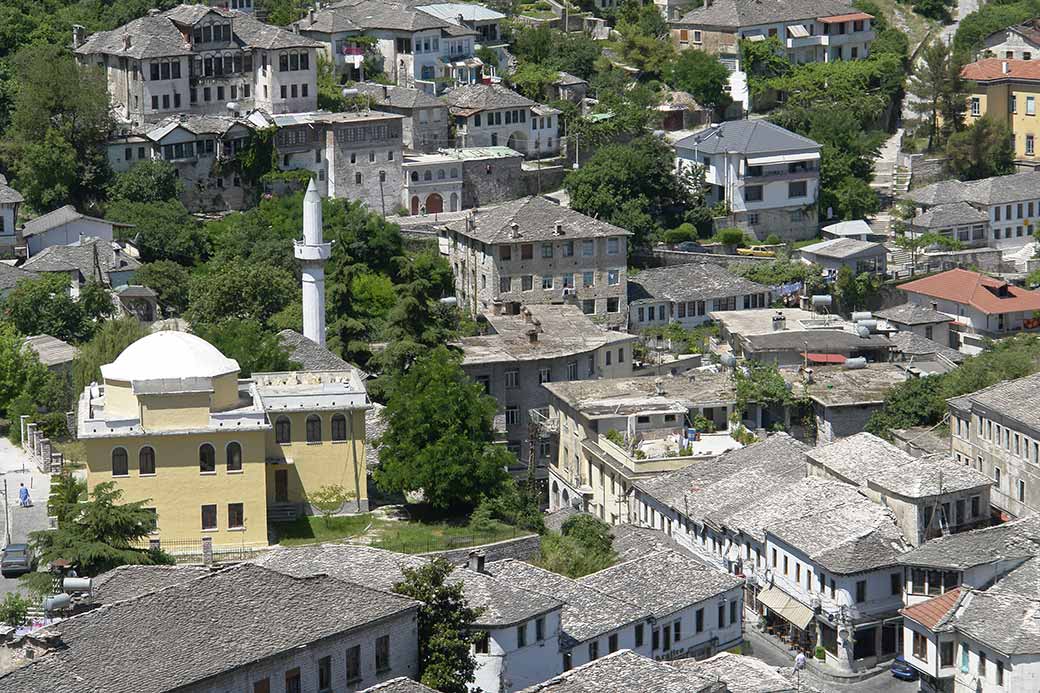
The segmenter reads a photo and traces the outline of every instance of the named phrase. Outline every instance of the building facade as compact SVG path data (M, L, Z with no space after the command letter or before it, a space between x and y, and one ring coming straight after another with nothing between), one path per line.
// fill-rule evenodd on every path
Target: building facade
M774 233L787 241L811 238L818 232L816 206L818 197L820 144L763 120L737 120L714 125L707 130L679 140L676 144L676 168L678 173L702 168L709 191L709 203L725 202L730 212L715 224L737 227L761 240Z
M1040 133L1035 123L1037 101L1040 96L1040 67L1030 60L1009 60L1003 57L984 58L963 67L962 75L972 86L969 91L969 107L965 117L969 124L985 115L1011 129L1016 163L1023 169L1034 170L1037 166L1036 138ZM1004 54L1014 52L1014 49L1003 49Z
M24 199L18 191L7 185L7 178L0 174L0 250L5 256L14 256L15 248L18 244L17 227L18 210Z
M373 211L379 212L384 216L393 212L404 184L402 164L402 115L372 111L331 114L322 119L326 122L325 141L325 158L328 168L328 196L362 201Z
M404 116L402 136L404 148L415 152L434 153L452 143L449 134L450 126L447 105L441 100L419 89L371 83L358 83L354 87L363 95L370 99L373 106L379 110Z
M628 280L629 329L663 328L675 322L687 329L699 326L710 320L709 313L715 311L767 308L772 302L772 294L769 287L744 279L715 264L690 263L676 266L646 269Z
M473 84L455 88L447 92L444 97L455 125L457 147L488 147L505 146L532 158L558 155L561 149L559 131L559 111L526 98L500 84Z

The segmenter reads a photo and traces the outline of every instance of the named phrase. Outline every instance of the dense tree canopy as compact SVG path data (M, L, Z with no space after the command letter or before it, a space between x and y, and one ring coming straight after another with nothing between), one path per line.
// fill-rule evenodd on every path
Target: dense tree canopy
M79 343L88 340L100 322L111 315L114 310L111 300L106 290L95 282L88 282L80 291L79 299L75 299L70 295L68 275L61 273L49 273L38 278L19 282L0 305L0 315L22 334L29 335L47 334L69 342Z
M723 108L729 103L729 97L724 91L728 84L729 72L724 65L712 55L704 51L696 50L687 50L681 52L678 58L670 65L666 75L669 84L677 89L689 92L701 105Z
M243 319L235 318L214 324L201 324L193 326L195 333L216 347L227 357L238 361L241 377L248 377L255 372L279 372L299 369L300 364L292 361L286 348L282 346L276 334L264 330L263 326L254 319Z
M946 144L947 167L959 180L974 180L1013 173L1015 156L1010 128L988 115L974 121L969 127L952 135Z

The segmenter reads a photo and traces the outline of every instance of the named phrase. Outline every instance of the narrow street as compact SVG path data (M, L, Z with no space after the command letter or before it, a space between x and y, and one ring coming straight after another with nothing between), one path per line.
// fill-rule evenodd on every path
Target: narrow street
M6 438L0 438L0 493L5 482L7 491L6 512L0 514L0 540L6 544L8 518L10 522L10 543L25 543L30 533L47 527L47 501L49 493L50 477L37 471L31 464L29 458ZM0 576L0 596L18 589L19 581L17 577L7 578ZM23 483L29 489L30 497L34 505L29 508L19 507L18 490ZM0 503L5 500L0 494Z

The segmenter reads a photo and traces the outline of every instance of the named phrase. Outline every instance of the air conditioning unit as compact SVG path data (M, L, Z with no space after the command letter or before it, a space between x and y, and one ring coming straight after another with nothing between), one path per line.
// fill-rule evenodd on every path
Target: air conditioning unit
M565 297L570 296L575 294L575 289L573 288L564 288L562 291L562 295Z

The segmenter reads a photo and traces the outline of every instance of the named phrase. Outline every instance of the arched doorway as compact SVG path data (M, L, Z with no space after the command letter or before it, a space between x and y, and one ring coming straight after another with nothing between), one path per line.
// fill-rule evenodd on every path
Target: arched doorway
M450 197L450 211L454 212L458 210L458 196L456 193L452 193Z
M415 215L419 213L419 198L416 196L412 196L411 201L410 210L412 215Z
M521 131L516 131L509 136L507 143L507 147L521 153L527 153L527 134Z
M557 509L560 507L559 502L559 487L558 482L554 480L551 486L551 495L550 504L552 509Z
M443 198L437 193L431 193L426 200L426 210L428 214L434 214L443 212Z
M563 506L565 507L569 506L570 499L567 489L564 489L562 493Z

